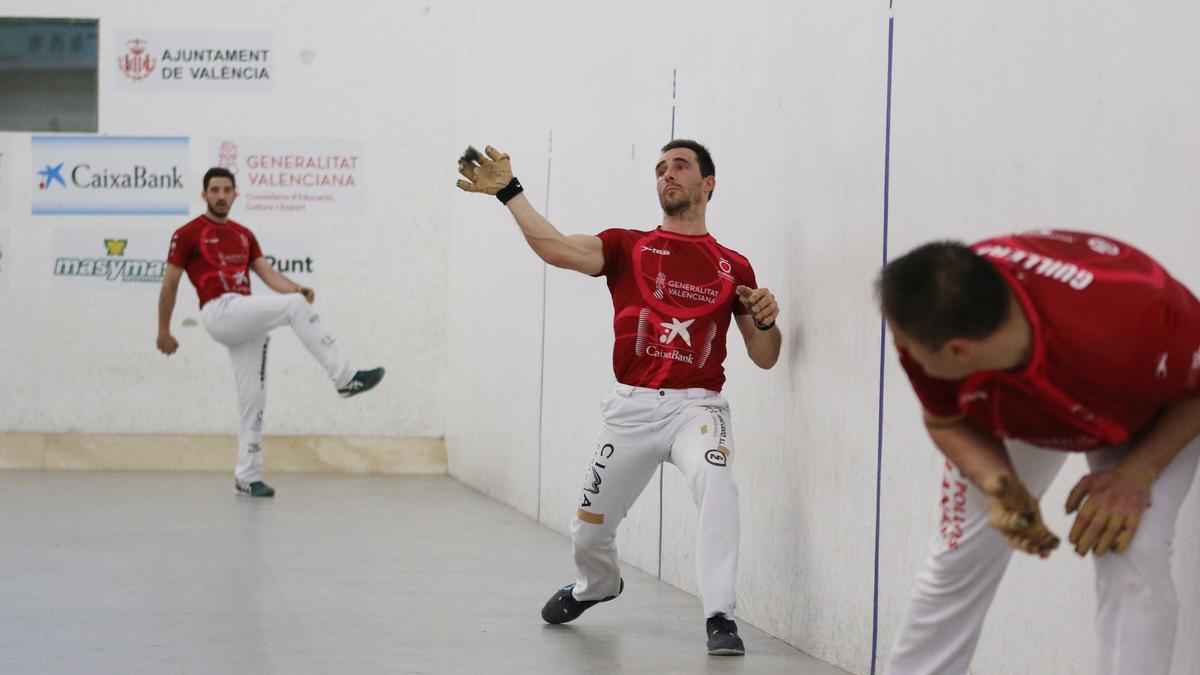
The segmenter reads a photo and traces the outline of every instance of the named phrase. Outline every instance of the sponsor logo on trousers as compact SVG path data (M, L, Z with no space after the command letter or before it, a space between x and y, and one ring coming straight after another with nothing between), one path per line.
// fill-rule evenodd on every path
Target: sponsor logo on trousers
M945 463L945 472L942 483L940 535L947 543L948 550L957 550L963 533L963 526L965 522L967 483L959 477L953 465L948 459Z
M605 444L597 448L596 455L585 477L581 506L589 506L593 505L587 494L598 495L602 481L601 471L608 467L601 460L609 460L614 455L615 447L611 444Z
M703 406L710 415L713 423L713 428L717 447L707 452L705 456L706 461L714 466L723 467L727 466L730 450L727 446L728 438L727 425L724 410L714 406ZM703 428L707 430L707 425Z

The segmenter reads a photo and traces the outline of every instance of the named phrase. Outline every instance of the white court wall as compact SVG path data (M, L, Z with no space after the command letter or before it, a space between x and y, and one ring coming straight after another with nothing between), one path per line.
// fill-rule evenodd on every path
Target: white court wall
M191 184L197 193L211 136L357 138L368 143L368 203L363 216L346 219L242 218L256 232L296 231L320 236L320 309L363 365L388 365L390 379L372 396L340 403L295 340L282 332L273 343L268 433L445 436L454 476L564 532L598 428L598 401L611 382L611 306L604 282L541 266L495 201L453 190L453 161L466 143L491 143L509 152L532 201L568 233L657 224L652 173L658 148L675 132L709 143L719 174L709 224L720 241L746 254L781 301L785 348L779 366L764 373L748 363L735 330L727 366L743 502L739 616L809 652L858 673L871 672L874 590L878 582L878 663L883 662L932 526L938 461L918 422L918 409L888 346L883 382L882 467L877 466L880 324L870 289L884 252L884 180L889 17L895 18L888 251L894 256L926 240L950 236L966 239L1032 227L1092 228L1137 242L1197 290L1197 117L1200 95L1190 83L1200 8L1175 0L1143 6L1104 2L978 4L889 2L403 2L387 4L290 2L186 4L12 1L8 15L100 18L100 63L111 60L115 30L253 30L273 32L280 76L271 94L128 94L114 90L115 69L100 68L100 132L192 136ZM4 286L0 292L0 427L2 431L222 433L232 429L233 394L225 352L181 320L197 316L189 287L182 289L174 326L184 348L169 360L154 351L155 294L65 293L50 284L54 218L29 216L28 134L1 134L12 155ZM992 610L976 659L976 673L1093 673L1091 565L1062 551L1048 562L1017 559ZM694 592L694 506L674 469L654 478L618 536L625 560ZM1190 673L1200 661L1200 560L1200 499L1193 493L1181 518L1175 565L1182 603L1175 672ZM183 219L75 217L63 222L82 227L172 231ZM1084 469L1073 460L1046 499L1050 523L1064 535L1070 523L1053 508ZM881 527L875 528L876 469L882 470Z
M429 169L451 131L459 100L454 78L461 70L460 51L444 47L461 28L462 2L339 3L337 12L326 3L282 2L153 3L136 1L39 3L16 0L5 4L6 15L99 19L99 134L189 136L191 160L186 177L193 216L31 216L30 134L2 134L9 147L10 207L0 217L11 233L2 261L10 275L0 301L0 431L233 433L236 421L233 381L227 355L199 326L182 326L186 319L199 319L195 291L183 281L172 327L182 349L169 359L155 350L157 286L135 291L62 291L52 284L54 229L65 226L93 229L99 239L116 230L162 233L163 253L171 231L202 211L201 177L210 164L210 142L228 138L349 139L365 143L365 205L360 216L289 216L246 212L244 198L230 215L255 231L268 254L274 241L297 234L318 242L317 309L359 367L388 366L389 377L376 393L349 401L339 400L321 370L285 328L273 333L265 433L286 435L441 436L444 422L446 236L450 218L434 195L447 192L449 180ZM274 53L273 89L268 92L228 93L129 92L119 88L117 31L265 31Z
M885 372L880 376L881 327L870 288L883 256L885 140L889 17L895 28L888 251L892 257L934 238L972 238L1039 227L1096 229L1138 243L1195 289L1200 283L1192 261L1200 236L1194 226L1198 140L1193 124L1200 96L1186 85L1199 9L1182 2L1157 3L1153 9L1110 3L974 5L900 2L890 11L887 3L510 3L473 9L470 89L483 108L462 118L463 143L491 143L509 152L531 200L568 234L657 224L651 169L675 108L676 136L697 138L713 148L719 177L708 225L718 239L750 257L760 280L780 297L785 345L780 364L766 373L751 366L733 330L726 393L733 407L743 527L738 615L817 656L861 674L883 666L917 565L932 533L941 463L919 424L919 410L887 340ZM445 429L452 474L565 532L599 425L598 402L611 381L611 304L603 281L550 268L545 274L504 210L490 199L465 195L453 207L457 238L451 252L452 404ZM1016 558L989 618L972 673L1089 673L1095 670L1091 563L1062 550L1047 562ZM694 592L694 505L675 469L666 468L661 497L656 475L622 526L617 544L625 561ZM1200 650L1188 637L1200 631L1200 509L1194 493L1183 510L1175 562L1182 603L1175 673L1193 672ZM1085 468L1073 458L1046 498L1048 519L1064 537L1070 525L1057 506ZM509 319L506 344L480 344L464 355L480 317ZM485 295L470 290L479 268L490 272ZM877 464L880 386L883 390L882 465ZM881 527L875 525L876 486L881 492ZM572 577L572 562L562 560L564 582Z

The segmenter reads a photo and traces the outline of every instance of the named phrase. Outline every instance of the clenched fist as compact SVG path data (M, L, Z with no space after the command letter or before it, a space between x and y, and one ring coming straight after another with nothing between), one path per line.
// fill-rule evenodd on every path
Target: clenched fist
M739 301L748 309L757 326L763 329L773 326L779 313L779 308L774 295L766 288L753 289L740 284L736 289Z
M156 340L156 345L159 350L166 355L170 355L176 352L179 346L177 340L169 334L159 334Z

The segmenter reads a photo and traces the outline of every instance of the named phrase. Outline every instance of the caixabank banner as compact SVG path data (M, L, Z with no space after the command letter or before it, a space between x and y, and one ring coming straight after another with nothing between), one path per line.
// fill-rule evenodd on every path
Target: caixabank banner
M32 215L188 215L190 204L184 181L188 161L189 143L187 137L33 136L31 146Z

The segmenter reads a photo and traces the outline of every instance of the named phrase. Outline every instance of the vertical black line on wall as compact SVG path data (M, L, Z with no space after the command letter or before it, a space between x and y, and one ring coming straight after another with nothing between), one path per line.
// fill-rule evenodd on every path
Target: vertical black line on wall
M664 489L664 465L660 463L659 468L659 531L657 576L660 580L662 576L662 565L664 530L664 512L665 508ZM676 114L677 68L672 70L672 100L670 134L670 140L674 140L675 136Z
M875 539L874 554L871 653L871 675L875 674L878 649L879 577L880 523L884 409L884 387L886 344L886 323L881 314L880 322L879 381L878 399L875 516ZM887 67L883 210L882 265L886 265L888 260L890 177L890 153L894 30L893 0L889 0Z
M539 368L539 395L537 428L538 432L537 445L537 494L536 521L540 522L542 491L542 475L543 423L544 405L546 334L547 312L547 264L543 261L542 270L542 302L540 357ZM546 195L545 199L544 212L546 218L550 219L550 195L553 139L553 133L552 128L549 133L547 161Z

